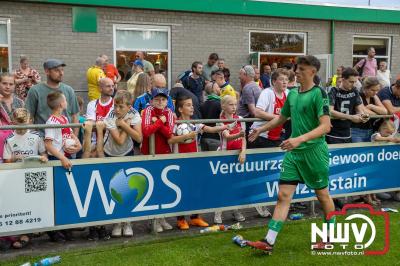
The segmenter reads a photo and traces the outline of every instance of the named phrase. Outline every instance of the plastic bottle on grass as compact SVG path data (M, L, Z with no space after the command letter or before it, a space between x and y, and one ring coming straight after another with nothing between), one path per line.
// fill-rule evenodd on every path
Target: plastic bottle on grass
M55 264L61 261L61 257L59 256L54 256L56 257L51 257L45 258L41 260L40 261L33 264L33 266L47 266Z
M200 233L206 233L213 232L224 231L224 227L223 225L219 226L220 225L213 225L215 226L208 227L204 229L200 230Z
M292 214L288 217L292 220L300 220L305 216L301 213L294 213Z
M244 240L242 236L240 235L236 235L236 236L232 238L233 243L234 243L240 246L241 247L245 247L247 244L247 240Z

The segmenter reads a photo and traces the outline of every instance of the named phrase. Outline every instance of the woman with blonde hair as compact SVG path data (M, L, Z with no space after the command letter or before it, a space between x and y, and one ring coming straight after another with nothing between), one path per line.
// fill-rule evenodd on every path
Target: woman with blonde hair
M136 83L136 87L133 93L133 101L135 102L136 99L143 94L147 92L151 91L152 85L152 81L149 75L140 75L137 79Z
M379 80L375 77L366 77L363 81L363 86L360 95L364 106L365 112L370 115L383 115L387 114L387 111L377 95L380 89L380 85ZM369 142L373 133L373 129L376 119L371 119L365 123L353 123L351 129L351 135L353 143L360 142Z

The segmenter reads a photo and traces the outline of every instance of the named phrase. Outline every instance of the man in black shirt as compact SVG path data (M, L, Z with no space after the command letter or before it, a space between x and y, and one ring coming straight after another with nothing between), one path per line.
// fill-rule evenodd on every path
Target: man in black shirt
M183 86L195 95L198 99L200 103L204 103L203 97L203 93L205 85L205 80L203 76L202 75L203 70L203 66L201 62L195 61L197 62L193 62L191 69L192 71L187 78L183 80Z
M358 78L358 72L352 68L346 68L342 74L342 85L338 88L332 87L329 93L330 107L332 122L332 128L330 133L326 135L326 140L328 144L343 143L351 143L351 127L352 123L364 123L368 121L369 117L367 114L364 114L364 106L358 91L353 87Z
M221 89L216 82L211 82L206 85L205 89L207 97L205 102L201 105L200 109L203 119L219 119L221 112L220 93ZM200 142L202 151L216 151L220 145L220 138L219 134L215 133L203 133L201 137L201 141ZM207 126L215 126L215 122L214 124L207 124Z
M197 97L191 92L183 87L183 85L179 83L176 83L172 89L171 89L169 94L171 98L172 98L174 102L179 98L183 96L187 96L191 98L193 103L194 111L192 118L193 119L201 119L200 106L200 104Z

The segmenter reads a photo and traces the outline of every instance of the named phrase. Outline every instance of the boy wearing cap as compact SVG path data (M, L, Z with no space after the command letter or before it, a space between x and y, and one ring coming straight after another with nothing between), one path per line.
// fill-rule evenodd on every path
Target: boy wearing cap
M168 154L172 152L168 141L173 135L173 130L175 122L174 113L167 107L168 97L168 89L164 88L152 88L152 96L151 105L144 109L142 115L142 129L143 139L141 149L141 153L148 156L150 152L149 144L150 140L150 136L154 134L155 138L155 154ZM154 223L153 227L157 232L161 232L164 230L171 230L172 226L163 218L158 218L153 221Z
M172 135L175 119L173 112L167 107L168 97L168 89L164 88L153 88L152 91L152 98L151 105L144 109L142 116L142 123L143 141L141 149L142 154L147 155L150 153L149 146L149 141L150 135L155 134L155 154L167 154L171 153L170 145L168 144L168 140Z
M62 82L64 74L64 68L66 65L61 61L57 59L49 59L43 64L47 79L46 83L40 83L30 88L26 100L26 107L34 121L34 124L45 124L52 112L47 103L47 97L51 92L58 91L63 93L67 101L67 109L63 112L71 123L78 123L79 105L73 88L63 83ZM73 132L77 135L80 128L76 128Z

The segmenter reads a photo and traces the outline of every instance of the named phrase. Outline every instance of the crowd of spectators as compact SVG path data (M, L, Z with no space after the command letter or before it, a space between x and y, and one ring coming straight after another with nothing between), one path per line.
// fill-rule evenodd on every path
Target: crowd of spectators
M46 80L42 82L38 72L29 66L27 57L22 56L19 69L13 74L0 74L0 125L19 124L64 124L84 122L83 132L78 128L48 128L39 132L28 130L0 130L0 154L4 163L19 162L30 156L36 156L40 161L59 160L66 169L73 167L73 160L77 158L93 158L144 155L150 154L150 136L155 134L155 154L161 154L224 150L239 150L238 161L243 164L246 159L246 149L278 147L282 141L290 137L290 123L262 134L256 139L248 139L249 131L256 130L279 114L291 90L296 90L296 65L290 64L278 67L277 63L263 64L261 70L252 65L246 65L238 70L240 88L235 90L230 83L230 72L225 61L215 53L210 54L206 64L194 60L189 71L185 71L179 76L175 85L168 90L166 78L163 74L155 73L153 65L145 59L145 52L138 51L131 70L126 73L127 87L119 86L122 77L114 65L109 63L107 55L100 55L87 71L88 99L86 109L83 100L75 95L74 89L63 82L65 63L57 59L47 59L43 65ZM373 47L368 49L368 57L361 60L353 67L338 66L336 73L327 84L320 84L320 80L315 80L315 86L319 86L329 94L332 130L326 137L328 144L377 141L399 142L397 113L400 113L400 79L391 83L391 77L385 61L377 64ZM217 119L261 118L264 122L202 124L175 123L179 120L200 119ZM208 226L208 222L196 214L191 214L189 224L183 216L177 218L177 225L182 231L192 226ZM115 237L133 235L132 226L129 222L114 224L111 235ZM360 199L375 206L382 199L393 198L400 201L400 194L381 193L377 195L366 195ZM110 234L105 227L90 227L88 240L108 239ZM28 235L0 239L3 244L8 243L15 248L23 247L29 240ZM49 232L51 241L65 241L72 237L68 230ZM163 218L153 220L153 227L158 232L172 229L171 225ZM257 211L263 217L270 216L269 209L258 206ZM393 119L378 119L370 116L392 114ZM242 221L246 218L236 209L234 216L236 220ZM214 223L222 223L222 212L216 212Z

